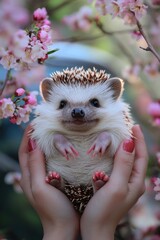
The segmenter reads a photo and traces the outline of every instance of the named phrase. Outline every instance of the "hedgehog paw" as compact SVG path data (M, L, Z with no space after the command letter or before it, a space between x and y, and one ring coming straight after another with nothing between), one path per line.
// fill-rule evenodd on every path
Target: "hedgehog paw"
M54 171L52 172L51 170L46 177L46 182L55 187L59 189L61 188L62 184L61 178L60 174Z
M97 156L98 154L101 158L102 157L109 146L111 141L111 137L108 132L103 132L99 134L97 138L87 152L87 154L91 154L91 155L93 158Z
M103 171L97 171L93 174L92 181L93 179L93 184L94 192L95 192L105 185L105 183L109 180L109 176Z

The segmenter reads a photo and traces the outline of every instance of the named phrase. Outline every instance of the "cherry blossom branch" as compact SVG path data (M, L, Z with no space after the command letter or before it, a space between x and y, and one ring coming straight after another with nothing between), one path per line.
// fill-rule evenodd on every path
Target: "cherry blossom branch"
M0 96L1 96L6 85L9 79L10 81L11 77L11 70L10 68L7 72L5 80L2 86L2 88L0 88Z
M135 61L133 57L127 50L123 44L118 40L120 39L117 39L114 35L118 33L122 33L122 31L123 31L124 34L124 31L127 31L125 30L119 31L114 32L106 31L103 26L101 22L97 21L99 22L96 22L96 25L103 34L108 35L112 35L112 37L116 42L125 55L128 57L131 63L134 63Z
M153 46L148 39L148 38L143 30L142 26L138 20L137 21L137 26L141 34L145 40L148 46L146 47L148 48L139 47L142 49L146 51L148 51L152 52L152 54L156 57L159 62L160 62L160 56L154 48Z
M48 12L49 15L58 10L69 4L73 2L75 2L75 0L65 0L65 1L61 3L56 6L52 7L54 8L50 8L49 7Z
M72 42L87 41L96 40L96 39L104 37L104 35L115 35L119 34L130 33L136 30L137 29L125 29L113 31L107 31L103 29L104 30L100 29L102 30L102 34L90 36L84 36L84 38L81 34L81 36L76 36L65 38L58 38L53 40L58 41L67 41Z
M95 40L99 38L105 37L104 36L104 34L99 34L101 35L87 36L83 37L82 35L80 36L74 36L66 38L59 38L53 40L57 41L62 41L77 42L88 41Z

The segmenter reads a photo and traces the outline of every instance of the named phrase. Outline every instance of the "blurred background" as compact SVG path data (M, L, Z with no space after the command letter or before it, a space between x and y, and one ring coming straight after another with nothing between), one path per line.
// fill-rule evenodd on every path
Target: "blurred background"
M154 190L155 179L159 178L160 150L160 64L155 56L150 52L143 50L147 46L144 38L140 33L137 39L138 34L137 25L124 23L124 19L120 18L114 18L108 14L102 15L102 5L95 6L93 1L66 0L54 0L40 1L36 0L32 1L28 0L0 0L0 42L2 45L5 40L4 23L8 26L14 23L14 31L19 28L28 29L32 22L32 15L36 8L46 7L51 22L52 36L53 43L49 46L49 50L56 49L59 50L49 55L48 59L31 70L27 71L13 71L13 76L19 80L19 86L25 86L30 91L35 90L39 91L39 83L44 76L48 76L53 72L77 66L78 67L103 69L112 76L117 76L124 79L125 85L124 100L130 104L132 113L135 123L140 124L144 133L149 154L149 164L146 179L146 192L135 207L128 215L126 222L119 227L118 232L118 239L151 240L156 240L160 239L160 206L159 201L155 200L156 193ZM18 161L18 150L24 131L28 122L19 125L13 124L7 119L0 119L0 188L1 192L0 203L0 239L25 240L37 240L42 238L42 230L40 222L35 212L19 189L18 182L19 174L14 172L20 172ZM160 1L143 1L148 7L147 12L140 21L145 32L158 53L160 49L160 42L158 39L160 32ZM0 64L0 76L1 86L4 86L8 71ZM79 12L84 5L90 8L93 11L86 10L82 13L74 20L71 14ZM1 98L12 95L7 85ZM30 120L34 117L31 113ZM42 99L38 96L38 102ZM71 15L71 19L66 18Z

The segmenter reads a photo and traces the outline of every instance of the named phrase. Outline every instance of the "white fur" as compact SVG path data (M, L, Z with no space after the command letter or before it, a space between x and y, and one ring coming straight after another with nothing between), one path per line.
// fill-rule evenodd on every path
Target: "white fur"
M77 86L59 84L52 89L51 90L50 102L43 102L37 106L36 111L37 116L32 122L34 130L31 136L36 139L40 147L46 156L47 171L56 171L60 173L63 178L74 185L81 184L91 184L92 175L95 171L100 170L110 174L113 162L113 157L119 145L123 139L130 138L131 134L132 120L129 111L129 106L120 98L116 100L112 100L112 91L109 87L108 83L101 83L94 85L89 85L85 87L81 85ZM61 117L61 111L57 110L60 100L64 99L75 104L80 103L84 104L92 98L98 98L100 102L101 107L96 109L96 114L101 120L95 128L87 132L72 132L63 128L60 121ZM87 150L90 148L98 134L106 130L111 135L111 145L109 154L103 156L102 159L99 157L92 158L91 156L86 154ZM75 147L79 154L78 158L67 160L56 150L53 144L54 134L59 133L65 136ZM131 122L127 124L124 117L124 112L129 118Z

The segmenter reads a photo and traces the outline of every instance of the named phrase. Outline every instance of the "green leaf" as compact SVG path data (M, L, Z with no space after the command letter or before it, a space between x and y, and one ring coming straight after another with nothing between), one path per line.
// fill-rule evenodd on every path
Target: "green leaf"
M55 49L53 50L52 50L47 53L48 55L53 53L59 51L59 49Z

